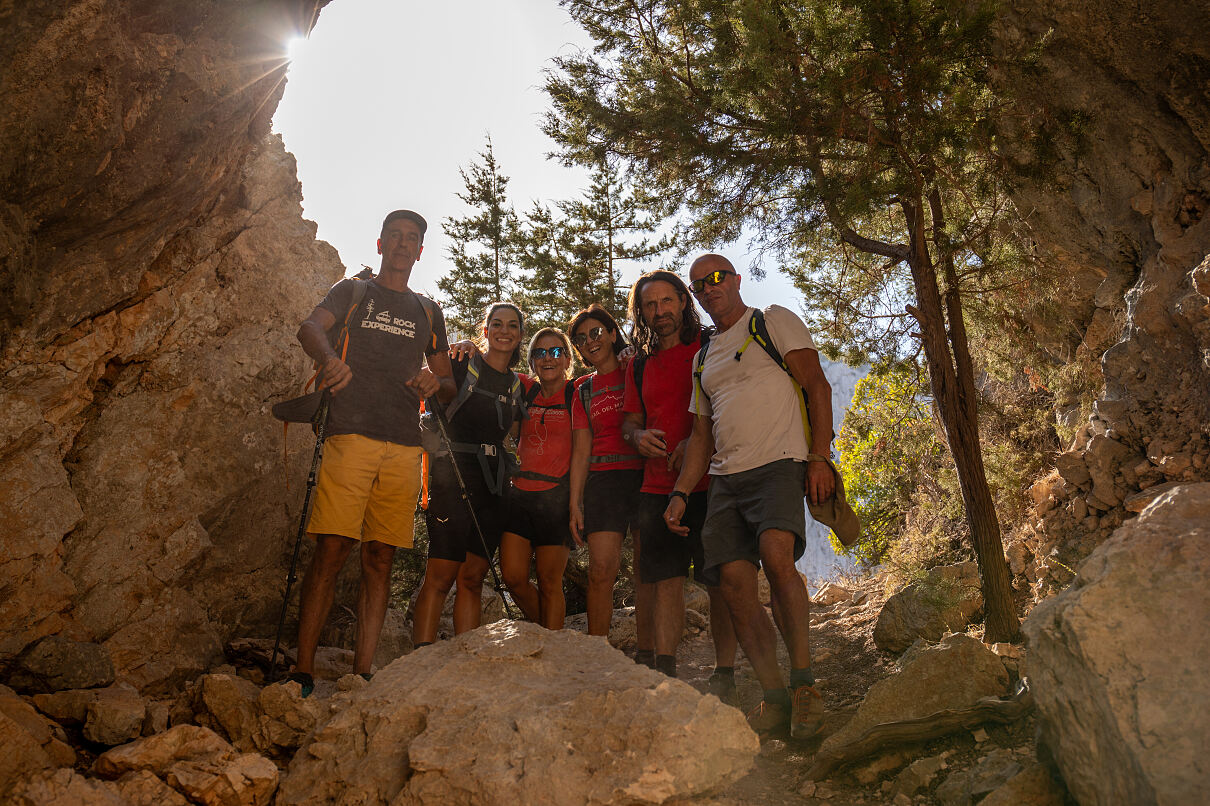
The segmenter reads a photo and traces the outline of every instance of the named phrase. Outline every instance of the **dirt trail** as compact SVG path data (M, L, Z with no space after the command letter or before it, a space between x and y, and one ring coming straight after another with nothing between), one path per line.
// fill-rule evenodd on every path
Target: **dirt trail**
M884 599L877 580L867 580L857 588L869 596L859 607L846 602L829 607L812 606L811 648L813 670L829 716L822 735L808 742L773 739L765 740L753 770L742 779L710 797L680 802L684 804L828 804L835 805L892 803L894 777L912 760L945 755L945 767L928 786L911 798L901 797L895 804L939 804L932 791L952 772L969 766L994 749L1007 748L1023 763L1034 756L1033 720L1029 717L1007 728L988 726L984 742L977 742L971 733L965 732L873 757L837 771L827 781L807 783L806 774L824 737L836 731L848 721L872 684L894 672L897 659L875 647L872 637L874 624ZM704 691L713 666L713 648L705 631L682 644L678 657L679 678ZM760 702L761 688L741 651L736 671L741 707L746 711ZM784 646L778 646L783 668L789 668Z

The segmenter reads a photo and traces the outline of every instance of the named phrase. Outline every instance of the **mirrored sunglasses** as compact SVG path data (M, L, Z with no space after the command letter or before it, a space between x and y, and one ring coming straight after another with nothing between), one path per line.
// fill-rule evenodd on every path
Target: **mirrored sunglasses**
M724 280L726 276L737 274L733 271L721 270L715 270L689 283L689 287L693 294L700 294L707 286L717 286Z
M590 340L595 341L600 339L605 329L603 326L598 326L591 329L586 333L577 333L572 339L573 343L578 347L582 347Z
M565 347L561 346L554 346L547 348L535 348L530 353L530 360L538 360L542 359L548 355L552 358L558 359L567 355L567 351Z

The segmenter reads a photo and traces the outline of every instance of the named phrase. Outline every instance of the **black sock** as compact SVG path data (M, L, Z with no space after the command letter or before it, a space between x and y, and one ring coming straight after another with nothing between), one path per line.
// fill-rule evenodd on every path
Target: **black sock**
M433 642L427 641L421 641L423 642L418 642L414 644L414 649L418 649L427 646L432 645Z
M800 669L791 668L790 677L790 688L796 688L803 686L815 686L815 679L811 671L810 666Z
M725 667L723 666L715 666L714 675L732 677L734 676L734 667L730 666Z
M659 671L670 677L676 678L677 674L676 667L676 655L656 655L655 660L655 668Z
M655 668L655 655L654 650L649 650L639 649L635 651L634 662L637 664L646 666L650 668Z
M789 710L791 706L789 691L785 688L777 688L779 689L764 690L763 695L763 700L772 705L777 705Z

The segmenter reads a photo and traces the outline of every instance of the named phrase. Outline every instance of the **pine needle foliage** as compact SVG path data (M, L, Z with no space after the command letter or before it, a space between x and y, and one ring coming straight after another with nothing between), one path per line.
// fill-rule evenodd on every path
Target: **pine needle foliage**
M465 192L456 194L472 211L462 218L448 217L441 225L450 242L447 253L453 268L438 281L444 313L453 333L471 337L477 333L484 310L491 302L510 299L515 291L516 273L516 243L519 225L518 218L507 197L508 176L502 173L489 136L476 162L460 170Z
M1002 247L1012 219L995 141L995 119L1012 114L989 88L989 73L1017 55L991 50L995 5L987 0L562 0L571 14L597 42L592 51L560 57L545 84L554 106L544 125L566 160L586 162L611 154L626 162L636 184L658 191L667 204L683 203L693 240L700 243L732 242L746 226L779 257L807 298L813 324L828 352L854 361L873 357L890 363L921 356L955 465L987 601L987 636L1008 641L1018 636L1001 536L981 454L974 366L968 341L966 311L986 291L1020 282L1013 272L1029 245Z

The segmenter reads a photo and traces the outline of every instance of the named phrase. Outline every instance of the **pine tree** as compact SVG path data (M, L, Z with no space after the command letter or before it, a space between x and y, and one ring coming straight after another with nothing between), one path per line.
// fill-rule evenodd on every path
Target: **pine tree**
M988 640L1011 640L1019 634L1002 540L981 454L974 366L967 337L967 310L1016 281L1005 273L1015 253L1000 240L1011 221L992 137L1002 101L990 92L992 5L982 0L768 0L565 0L570 13L598 43L593 51L559 58L545 85L554 105L544 130L561 144L564 158L592 165L604 153L626 161L639 183L685 203L696 242L730 242L746 227L790 265L810 304L837 314L831 335L889 359L922 348L934 398L957 470L971 536L982 574Z
M441 226L451 242L447 252L454 268L438 281L444 312L453 332L467 337L475 334L486 306L494 301L510 299L515 292L517 215L507 199L508 177L501 173L489 135L484 149L469 167L459 170L466 190L457 196L472 209L471 215L460 218L447 218Z
M672 248L675 240L670 236L653 237L661 225L656 200L635 188L628 187L613 162L599 161L595 167L589 188L579 198L557 201L550 205L536 204L527 215L518 244L520 265L528 271L521 296L529 319L535 326L548 325L564 327L576 311L598 301L621 321L625 317L628 286L620 282L624 261L645 261Z

